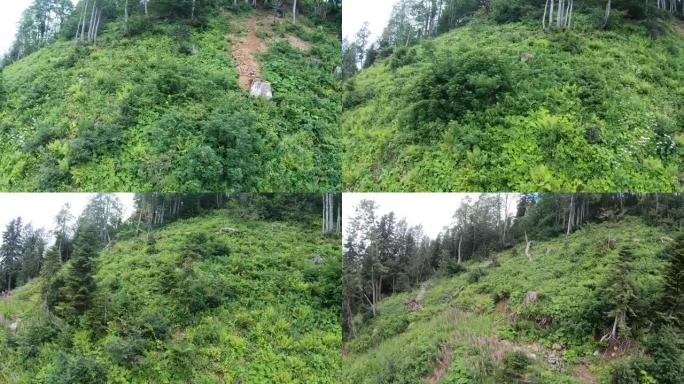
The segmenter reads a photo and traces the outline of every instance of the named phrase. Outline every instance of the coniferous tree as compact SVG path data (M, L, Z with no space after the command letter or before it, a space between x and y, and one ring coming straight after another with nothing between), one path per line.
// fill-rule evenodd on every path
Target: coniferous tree
M16 287L19 273L21 267L20 262L23 251L23 227L21 217L11 220L2 236L2 245L0 248L0 256L1 258L0 269L3 275L0 284L2 284L2 289L9 291Z
M44 298L48 304L48 308L54 306L54 299L57 290L53 285L54 280L62 264L60 254L56 246L52 246L46 252L40 272L43 282L42 290ZM53 299L50 298L51 295Z
M681 233L675 240L664 252L671 264L666 276L666 310L670 318L679 323L684 325L684 233Z
M23 242L22 243L21 267L18 279L18 285L22 285L26 283L31 279L37 277L39 274L42 263L46 245L46 241L44 231L41 229L34 230L30 225L27 225L24 230Z
M90 307L94 297L96 288L96 284L93 277L94 271L94 259L97 255L100 236L97 226L85 220L79 227L74 238L74 251L64 283L60 293L60 302L56 304L55 310L57 314L69 321L73 322Z
M630 277L631 267L631 262L633 258L632 250L627 248L619 251L618 259L610 276L606 287L603 294L605 300L607 300L610 308L606 314L611 321L610 330L603 336L602 340L613 340L619 337L628 337L630 333L629 318L634 315L633 305L636 297L633 284Z
M55 238L55 245L62 261L66 261L69 260L72 251L71 236L73 231L72 224L74 217L70 212L70 205L68 203L64 205L55 218L55 228L53 231Z

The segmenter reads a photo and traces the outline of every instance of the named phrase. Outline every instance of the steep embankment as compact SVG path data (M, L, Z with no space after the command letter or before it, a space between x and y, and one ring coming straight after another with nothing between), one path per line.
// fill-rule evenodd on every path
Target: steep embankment
M476 18L465 26L407 49L403 48L348 81L345 86L343 124L343 182L347 190L434 191L511 190L558 191L673 190L681 187L684 168L684 38L676 29L678 22L662 21L648 27L628 21L615 21L609 30L596 29L588 16L578 12L573 32L545 33L537 20L499 25ZM660 36L650 37L649 29Z
M614 299L606 291L606 283L615 273L619 250L630 246L633 250L629 279L633 282L639 307L644 308L661 300L666 262L657 255L671 240L659 229L645 226L634 218L618 223L591 225L569 236L533 243L532 250L533 263L527 260L522 243L498 255L496 263L471 262L466 264L467 270L457 276L434 279L414 291L388 297L380 304L378 317L367 322L357 321L361 325L356 336L344 345L343 383L501 383L505 382L546 383L593 383L606 377L609 366L622 360L622 356L636 356L644 333L631 342L611 343L600 342L601 336L612 324L607 314ZM641 319L638 327L631 323L634 329L648 329L648 319ZM415 305L416 298L424 290L420 305Z
M258 221L235 218L223 210L210 215L181 221L153 233L150 241L140 238L119 242L99 255L96 279L98 288L93 307L81 318L80 325L70 326L55 318L46 319L40 298L41 280L34 281L14 292L10 298L0 299L0 313L6 318L0 322L0 383L64 383L73 375L87 383L84 373L101 372L109 383L336 383L340 370L341 329L339 323L340 239L323 239L314 216L307 223ZM18 330L13 332L8 326L21 318Z
M93 191L232 190L307 191L339 189L341 181L339 160L340 134L339 126L341 82L333 73L340 60L339 26L331 23L313 23L302 16L297 25L281 20L274 24L272 15L252 12L238 15L228 13L212 18L203 28L158 21L131 25L130 36L125 37L121 23L113 22L106 26L97 47L59 41L5 68L2 75L7 101L5 107L0 106L0 190L66 190ZM230 54L242 46L253 67L258 65L260 78L273 84L274 99L267 101L249 97L245 89L250 78L240 77L241 59ZM245 35L260 48L243 47ZM291 41L304 41L312 49L302 49Z

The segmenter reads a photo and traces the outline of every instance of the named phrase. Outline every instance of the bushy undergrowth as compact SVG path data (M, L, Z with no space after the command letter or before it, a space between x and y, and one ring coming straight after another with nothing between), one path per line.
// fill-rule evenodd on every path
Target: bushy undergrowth
M475 260L462 264L469 272L430 280L419 310L412 309L405 304L416 296L417 291L397 294L385 298L378 307L378 316L355 319L355 334L344 344L343 383L432 382L444 356L448 356L446 371L440 373L440 383L581 383L577 369L583 365L587 373L599 382L632 383L674 383L681 377L684 360L681 336L669 326L657 327L665 321L660 310L664 298L665 276L669 263L662 255L672 234L658 228L644 225L638 218L626 218L617 223L591 224L567 237L561 236L533 243L531 263L524 253L525 244L520 244L497 255L497 264ZM600 340L611 328L614 320L610 317L615 301L611 296L611 276L623 269L616 268L620 250L631 249L627 279L633 289L628 320L629 332L620 335L620 341L630 340L634 347L626 351L625 358L611 359L613 345ZM546 361L553 350L561 362L553 365Z
M172 191L225 190L311 191L340 189L339 148L340 82L333 72L340 59L339 25L327 24L291 27L291 32L312 45L308 53L285 44L273 42L261 57L263 79L274 84L274 100L268 101L255 99L239 88L236 65L231 56L229 44L239 38L237 28L230 26L243 15L212 17L204 26L192 28L186 25L157 22L144 23L143 30L123 36L122 26L115 22L107 25L97 47L80 45L70 41L59 41L5 68L2 73L0 96L0 188L5 190Z
M476 17L465 26L408 48L401 48L390 57L363 71L345 83L343 101L343 182L347 190L418 191L508 191L512 190L557 191L674 190L680 188L680 173L684 166L682 162L684 94L684 37L671 20L662 21L663 33L657 38L651 37L647 26L628 20L615 20L606 31L591 25L591 16L579 10L574 31L559 33L545 33L535 20L498 24L482 16Z
M4 322L0 328L0 349L4 350L0 364L0 382L7 383L236 383L336 383L340 372L341 328L339 324L340 308L340 239L321 238L317 216L295 221L268 221L236 218L232 211L221 210L209 215L180 221L152 233L155 240L151 250L145 235L119 242L98 256L97 289L92 307L73 326L45 313L40 296L42 280L38 279L15 291L10 298L0 300L0 311L8 320L23 319L17 332L10 331ZM220 231L228 226L232 231Z

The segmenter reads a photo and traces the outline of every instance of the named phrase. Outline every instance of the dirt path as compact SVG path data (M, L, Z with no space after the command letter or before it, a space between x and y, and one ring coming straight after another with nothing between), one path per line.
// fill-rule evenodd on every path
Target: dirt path
M453 359L452 351L450 346L446 343L440 343L439 347L440 355L439 359L436 363L432 373L425 377L428 382L434 384L439 383L447 371L449 366Z
M260 65L256 57L257 54L264 52L267 48L267 44L257 36L258 25L257 24L258 16L251 16L243 20L243 26L246 32L246 36L241 36L239 40L231 45L231 53L236 62L239 75L239 84L242 89L249 91L252 80L261 78Z
M587 384L596 384L597 382L596 378L594 376L590 371L588 367L583 363L580 363L575 369L575 377L577 377L582 383Z
M423 299L426 294L428 283L429 282L425 282L421 284L419 291L415 299L410 300L404 303L407 307L413 310L421 310L422 308L422 303L421 303Z
M261 66L257 58L258 54L266 51L271 40L276 40L269 36L274 36L273 17L267 13L259 12L241 19L233 19L233 24L237 27L245 31L244 35L239 37L231 36L229 38L233 39L231 46L231 54L236 62L239 75L239 84L242 89L249 91L251 86L252 80L261 79ZM311 49L311 44L293 35L287 35L286 40L292 46L304 52L309 52ZM263 32L263 38L258 37L257 32ZM275 23L280 23L285 22L277 18Z

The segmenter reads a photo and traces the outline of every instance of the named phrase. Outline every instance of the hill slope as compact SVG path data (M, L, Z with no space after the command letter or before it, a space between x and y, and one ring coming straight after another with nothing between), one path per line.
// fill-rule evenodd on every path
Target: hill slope
M488 383L514 382L527 383L587 383L606 382L609 368L641 353L645 342L658 337L648 332L653 313L639 313L642 318L630 321L634 334L630 342L606 343L599 340L611 323L607 313L613 298L606 294L607 281L615 274L619 249L630 246L633 250L629 279L634 283L639 308L651 308L662 299L663 277L667 262L658 255L669 242L663 230L645 226L635 218L618 223L591 225L568 236L535 243L532 248L533 262L528 261L522 244L498 255L496 264L473 262L466 264L468 271L453 277L437 278L424 283L424 298L420 290L386 297L378 308L379 316L367 321L356 319L361 325L356 336L344 344L343 383ZM672 375L676 371L672 364L661 359L659 369L648 368L650 374ZM680 361L680 367L684 367L684 356L669 356ZM609 238L617 245L613 248L609 244Z
M412 47L398 49L390 58L378 63L349 80L345 86L343 124L343 181L346 190L391 191L607 191L626 190L669 191L680 188L680 173L684 168L682 149L684 145L684 36L678 21L666 21L660 24L662 36L650 38L647 27L627 21L616 21L609 30L596 29L588 15L577 13L574 31L560 33L544 33L538 20L499 25L479 16L465 26Z
M40 299L41 279L36 280L17 290L8 298L0 298L0 313L5 317L0 328L0 349L4 352L0 363L0 381L6 383L67 383L71 374L89 384L84 372L99 372L111 383L335 383L340 369L341 330L339 322L340 239L322 239L317 218L312 217L306 222L267 222L235 218L225 210L210 215L184 220L152 233L152 241L134 239L119 242L99 256L96 278L98 289L94 307L73 327L45 315ZM8 325L21 318L18 331L12 332ZM317 254L324 259L319 265L312 261Z
M202 27L159 21L135 24L127 38L121 22L108 23L96 47L64 41L59 41L5 68L2 74L7 101L4 106L0 98L0 190L156 191L236 190L301 191L336 190L340 184L339 147L340 81L333 73L340 60L339 26L332 23L314 23L302 17L297 25L281 20L273 27L273 16L265 12L215 15ZM243 26L246 19L258 19L256 34L265 48L253 54L260 65L261 78L272 83L274 94L272 102L250 97L238 84L238 67L230 50L250 32ZM290 41L303 41L310 49L293 46Z

